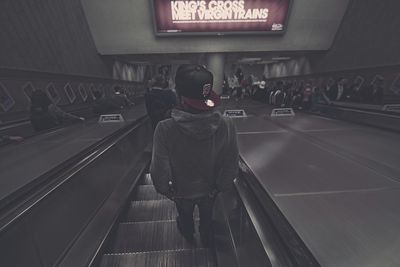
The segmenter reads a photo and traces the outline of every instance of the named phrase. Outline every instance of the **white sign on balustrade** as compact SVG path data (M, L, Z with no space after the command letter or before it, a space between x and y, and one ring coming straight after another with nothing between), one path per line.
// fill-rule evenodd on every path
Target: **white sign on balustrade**
M225 110L223 115L229 117L236 118L240 118L247 117L247 115L245 111L241 109L242 110Z
M102 114L104 115L100 115L98 123L99 122L100 124L107 123L120 123L125 122L124 118L123 118L122 114Z
M295 116L294 110L291 108L276 108L278 109L273 109L271 113L271 117L278 117L291 116Z

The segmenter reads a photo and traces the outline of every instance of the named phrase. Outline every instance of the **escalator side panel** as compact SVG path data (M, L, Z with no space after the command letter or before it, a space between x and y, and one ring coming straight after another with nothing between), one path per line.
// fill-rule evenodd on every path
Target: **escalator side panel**
M144 124L122 138L122 144L118 143L102 153L97 159L84 168L74 173L54 190L49 193L4 230L0 235L0 248L7 248L0 251L0 265L9 267L18 266L35 266L35 262L40 262L40 266L51 266L59 264L65 257L101 207L105 204L115 188L130 172L140 158L143 150L150 138L149 132L151 129L149 124ZM86 252L85 257L91 257L92 252ZM22 259L32 264L20 264ZM84 262L88 258L82 258Z
M219 195L216 202L215 213L215 225L217 257L219 266L227 266L231 267L236 266L241 266L264 267L272 266L270 261L262 246L260 239L238 194L234 191L226 194Z

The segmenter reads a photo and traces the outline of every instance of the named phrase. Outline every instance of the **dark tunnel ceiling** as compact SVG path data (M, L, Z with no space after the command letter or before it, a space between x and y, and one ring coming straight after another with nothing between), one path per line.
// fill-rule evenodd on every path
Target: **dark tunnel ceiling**
M240 35L221 37L211 36L156 38L153 27L152 10L149 0L117 1L106 0L102 1L92 0L86 0L82 2L87 20L99 54L104 55L152 54L171 53L215 53L253 51L326 51L330 47L347 8L349 0L294 0L289 16L287 30L283 36L244 36Z

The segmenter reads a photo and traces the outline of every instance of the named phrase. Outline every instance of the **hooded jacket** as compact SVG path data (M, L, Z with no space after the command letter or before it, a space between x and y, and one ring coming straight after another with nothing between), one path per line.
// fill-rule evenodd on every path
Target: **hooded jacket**
M155 187L158 192L170 197L183 198L196 198L205 196L215 191L227 191L232 187L234 178L238 176L238 152L236 132L234 125L230 118L225 118L218 112L208 112L197 114L192 114L178 109L174 109L171 114L172 118L160 122L157 126L154 135L152 161L150 169L151 176ZM174 190L171 194L169 181L172 181Z

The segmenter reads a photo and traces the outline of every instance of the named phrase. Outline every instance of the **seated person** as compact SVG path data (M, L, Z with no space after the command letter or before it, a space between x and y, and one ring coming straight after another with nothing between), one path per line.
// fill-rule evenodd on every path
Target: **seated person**
M52 128L57 126L61 124L65 121L84 121L85 119L63 111L50 100L46 93L41 90L37 90L32 93L31 101L30 114L30 120L33 127L35 131L40 131Z
M168 89L168 84L161 75L157 76L153 79L152 85L149 91L145 95L145 101L147 112L150 118L154 130L157 125L159 122L169 117L169 112L177 105L176 96L172 90Z

